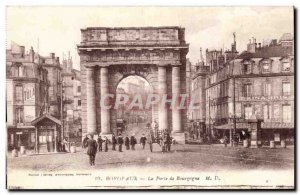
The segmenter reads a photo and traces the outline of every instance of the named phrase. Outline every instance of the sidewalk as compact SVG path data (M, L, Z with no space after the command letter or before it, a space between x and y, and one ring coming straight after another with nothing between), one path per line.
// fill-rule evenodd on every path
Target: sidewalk
M29 156L44 155L62 154L67 154L71 152L49 152L39 153L35 153L35 151L33 150L26 150L25 154L21 155L20 152L21 151L18 151L18 155L17 157L13 157L12 155L12 151L8 151L7 153L7 157L10 158L24 157ZM76 153L80 153L82 152L82 148L80 147L76 147Z

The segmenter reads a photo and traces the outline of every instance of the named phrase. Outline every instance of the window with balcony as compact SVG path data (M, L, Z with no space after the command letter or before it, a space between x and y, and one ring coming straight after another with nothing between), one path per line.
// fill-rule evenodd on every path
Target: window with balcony
M271 96L271 84L269 83L265 83L264 88L264 95L267 96Z
M252 105L245 105L244 110L245 119L250 119L253 113Z
M271 119L271 106L267 104L265 105L264 106L264 120L268 120Z
M23 108L19 107L15 109L15 121L17 125L19 124L23 124L24 120L24 117Z
M283 122L291 122L292 116L292 114L291 105L283 105L282 109L283 111L282 110L283 116Z
M250 83L246 83L248 84L244 84L243 89L243 96L246 97L250 97L252 94L252 84Z
M291 87L289 82L283 82L282 85L282 92L283 96L289 96L291 93Z
M23 101L23 86L17 85L15 88L15 100L18 101Z

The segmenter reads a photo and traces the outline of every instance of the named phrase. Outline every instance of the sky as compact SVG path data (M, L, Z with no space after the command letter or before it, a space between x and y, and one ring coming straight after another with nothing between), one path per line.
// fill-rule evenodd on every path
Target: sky
M63 53L66 54L70 51L74 63L75 68L79 69L79 57L76 50L76 44L79 44L81 38L80 29L88 27L124 27L167 26L180 26L185 28L185 38L187 43L189 43L189 52L187 56L193 64L200 59L200 46L205 53L205 49L229 49L233 39L233 32L236 32L237 50L240 52L244 51L250 38L255 37L258 43L271 39L279 39L283 33L294 33L294 18L293 7L60 7L56 6L50 7L41 7L35 6L19 7L7 7L6 12L6 48L9 49L11 41L25 46L27 51L32 45L35 51L39 50L40 55L46 56L53 52L62 59Z

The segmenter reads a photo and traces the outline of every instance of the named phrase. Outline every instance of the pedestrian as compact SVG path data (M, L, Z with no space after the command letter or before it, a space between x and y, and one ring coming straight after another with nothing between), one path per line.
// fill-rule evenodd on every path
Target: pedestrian
M100 135L97 140L98 146L98 152L102 152L102 145L103 141Z
M129 150L130 148L130 141L128 136L126 134L125 140L125 144L126 150Z
M89 139L87 135L86 135L82 142L82 148L84 149L84 153L86 153L87 143L88 138Z
M93 166L95 165L95 159L97 151L97 142L93 139L93 135L89 135L89 139L87 141L87 154L89 157L90 165Z
M147 139L143 133L142 136L140 139L140 145L141 143L143 150L145 147L146 141Z
M149 146L151 153L153 150L153 139L154 139L152 135L150 135L148 140L147 138Z
M56 143L57 151L60 152L61 152L61 142L60 138L57 137L56 140L57 140Z
M104 151L107 152L108 152L108 145L109 141L107 137L105 135L104 140Z
M124 142L123 137L122 138L121 134L119 134L117 142L119 147L119 152L122 152L122 146Z
M112 135L112 150L114 150L115 152L116 148L117 141L114 135Z
M227 147L227 145L228 139L226 135L224 135L224 146Z
M170 152L171 148L171 145L172 141L170 136L168 132L166 135L166 151L169 152Z
M134 135L135 134L133 134L130 139L131 150L135 150L135 144L137 144L137 141Z

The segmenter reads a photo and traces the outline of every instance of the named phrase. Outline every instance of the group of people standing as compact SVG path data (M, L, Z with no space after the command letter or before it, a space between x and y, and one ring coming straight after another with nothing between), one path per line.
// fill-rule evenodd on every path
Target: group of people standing
M93 166L95 165L95 159L97 152L108 152L108 144L110 143L109 139L105 136L104 136L103 140L101 136L98 137L97 141L92 138L95 137L91 134L88 134L83 140L82 146L84 150L89 156L90 161L90 165ZM120 133L118 137L114 135L112 135L112 140L111 142L113 151L116 151L116 147L118 144L118 150L119 152L123 152L123 143L125 146L126 150L135 150L135 145L137 144L137 140L134 134L129 138L130 137L126 135L125 139ZM140 139L140 145L141 143L143 149L145 149L146 141L147 139L144 134L143 134L141 138ZM151 153L152 151L152 143L150 147Z

